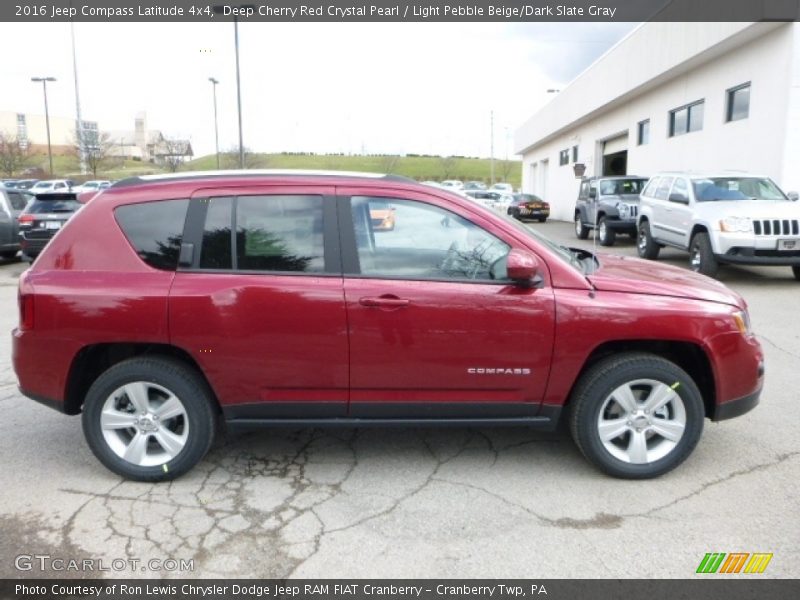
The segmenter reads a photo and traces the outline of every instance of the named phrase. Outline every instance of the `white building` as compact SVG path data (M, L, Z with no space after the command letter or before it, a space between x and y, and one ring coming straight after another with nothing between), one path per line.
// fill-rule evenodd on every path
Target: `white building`
M662 23L650 22L639 26L581 74L515 132L515 151L523 156L522 190L542 195L551 205L551 214L555 219L572 220L579 184L572 166L577 162L586 165L586 175L629 174L648 176L661 170L745 170L770 176L786 191L800 189L800 23Z

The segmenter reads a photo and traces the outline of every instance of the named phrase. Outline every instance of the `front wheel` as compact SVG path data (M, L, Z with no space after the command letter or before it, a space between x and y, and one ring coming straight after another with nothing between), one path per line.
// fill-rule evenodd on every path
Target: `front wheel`
M627 353L605 359L591 368L580 380L571 398L570 411L570 428L573 439L586 458L597 467L612 476L631 479L643 479L657 477L675 468L689 456L699 440L703 429L704 407L701 394L692 378L674 363L658 356L642 353Z
M616 232L608 227L607 218L604 216L600 218L598 225L598 235L601 246L614 246L616 236Z
M792 270L794 278L798 281L800 281L800 266L792 266Z
M587 239L590 230L584 224L581 217L580 213L576 211L575 218L575 231L577 238L582 240Z
M719 265L712 248L708 234L704 232L701 232L696 234L692 240L690 247L690 268L694 271L713 278L718 273Z
M216 415L212 393L199 375L183 363L167 358L132 358L107 369L90 387L83 406L82 424L87 443L97 458L110 470L127 479L152 482L174 479L187 472L201 460L211 446L215 434Z
M539 217L538 219L539 223L545 223L547 219L547 217Z
M638 227L637 248L637 252L640 258L653 260L657 258L661 247L653 240L648 221L642 221Z

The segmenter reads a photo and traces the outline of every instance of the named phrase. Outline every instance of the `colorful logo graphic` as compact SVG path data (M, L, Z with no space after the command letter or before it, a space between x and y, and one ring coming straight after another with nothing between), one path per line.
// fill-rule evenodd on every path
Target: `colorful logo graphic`
M753 574L758 574L763 573L774 555L770 553L706 553L695 573L708 574L736 574L740 573Z

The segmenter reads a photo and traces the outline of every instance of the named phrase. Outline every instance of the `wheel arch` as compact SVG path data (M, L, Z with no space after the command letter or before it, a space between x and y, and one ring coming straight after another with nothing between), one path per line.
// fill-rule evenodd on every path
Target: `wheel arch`
M692 227L689 237L688 242L688 247L691 247L692 244L696 235L700 233L710 234L710 230L706 223L695 223ZM709 241L712 245L713 250L713 241L710 235L709 236Z
M69 415L80 414L86 394L94 381L109 368L127 359L138 357L156 358L161 357L174 359L185 364L196 372L209 389L219 410L219 401L213 387L196 361L188 352L176 346L157 343L104 343L85 346L76 354L71 363L66 382L64 400L64 412Z
M696 384L701 393L706 418L713 414L716 403L716 386L713 367L709 358L702 346L692 342L664 340L618 340L605 342L594 348L583 363L576 378L571 387L564 406L569 405L574 391L578 383L586 372L599 362L613 355L628 352L635 352L651 354L673 362L689 374Z

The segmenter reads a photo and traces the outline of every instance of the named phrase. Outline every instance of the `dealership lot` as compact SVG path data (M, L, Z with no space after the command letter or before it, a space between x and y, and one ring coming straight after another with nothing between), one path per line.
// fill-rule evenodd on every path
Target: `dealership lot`
M0 401L5 410L0 425L0 529L0 573L3 577L41 576L37 561L29 572L14 567L18 555L43 555L65 559L103 559L105 565L126 565L117 575L149 575L277 577L691 577L706 552L774 552L765 576L794 577L800 553L800 431L796 420L800 338L796 315L799 286L787 268L724 269L719 278L746 297L767 358L767 382L760 408L741 418L707 426L699 447L682 467L657 480L636 482L610 479L588 465L565 433L544 434L518 429L276 430L235 436L215 448L202 464L175 483L155 485L125 482L104 469L92 456L83 439L79 418L66 418L19 395L10 362L10 343L0 345ZM0 330L9 331L16 322L16 279L24 264L0 265ZM591 248L591 240L577 242L570 223L551 222L531 226L562 243ZM193 571L141 570L140 565L152 559L193 561ZM686 268L688 255L665 249L662 260ZM613 252L635 256L634 242L622 236ZM131 560L142 560L131 574Z

